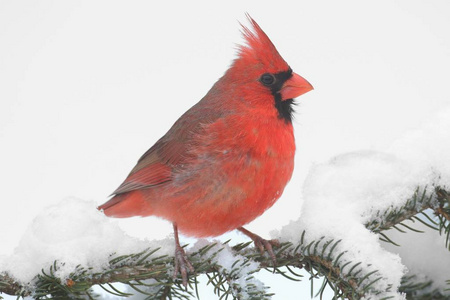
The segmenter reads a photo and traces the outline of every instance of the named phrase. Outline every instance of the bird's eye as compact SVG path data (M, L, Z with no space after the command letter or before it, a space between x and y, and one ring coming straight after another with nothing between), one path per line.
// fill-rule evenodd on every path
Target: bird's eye
M269 73L264 73L260 78L261 83L267 86L268 86L272 85L275 81L275 77L273 75Z

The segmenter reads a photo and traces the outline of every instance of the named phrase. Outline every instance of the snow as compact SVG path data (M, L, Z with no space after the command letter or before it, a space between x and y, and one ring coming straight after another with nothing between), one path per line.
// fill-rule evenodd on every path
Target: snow
M252 261L247 261L247 258L238 254L233 253L231 247L227 244L223 244L218 240L213 240L201 239L196 242L190 250L191 252L195 252L213 243L216 243L206 254L202 256L202 260L210 260L214 263L217 263L220 267L220 272L224 274L229 274L233 278L231 284L243 289L239 292L242 299L248 299L249 293L252 292L265 294L265 286L261 281L254 277L252 273L258 270L259 264Z
M116 220L107 217L96 209L96 203L73 198L67 198L57 204L45 208L30 224L12 255L0 257L0 269L25 284L31 282L36 275L52 266L55 260L64 264L58 264L58 271L54 274L64 282L79 264L85 268L92 268L92 272L99 272L107 268L109 260L122 255L137 253L149 248L161 248L147 259L157 256L174 254L174 243L173 238L149 241L129 236L117 225ZM210 259L221 266L221 272L233 275L233 284L243 288L240 294L245 296L250 292L264 292L264 284L249 274L258 269L258 263L248 261L242 256L234 254L229 245L224 245L219 241L209 241L202 238L189 248L189 252L194 252L211 243L218 243L202 256L202 259ZM94 289L103 295L102 290ZM118 288L123 288L127 291L126 285ZM174 270L170 270L171 275Z
M450 156L450 107L444 107L434 116L428 120L423 121L419 127L406 133L403 137L394 142L389 151L398 155L412 163L416 169L422 171L424 177L431 171L435 173L436 184L449 187L450 185Z
M437 231L417 222L406 221L405 224L415 229L423 231L423 233L418 233L408 230L404 233L394 230L387 231L387 236L401 246L401 247L388 243L383 244L383 247L393 253L398 253L401 257L403 262L408 268L407 276L415 275L416 277L410 281L412 282L422 283L431 280L433 284L428 288L422 292L430 292L436 289L442 291L450 286L445 281L450 279L449 271L450 269L450 255L449 251L445 246L445 237L440 235ZM450 295L450 291L446 291L446 295Z
M389 285L399 286L405 269L399 256L388 252L382 248L377 235L367 230L364 225L376 212L392 205L401 205L403 200L414 192L413 178L409 176L406 163L392 155L371 151L359 151L338 156L326 163L317 165L312 168L304 184L304 203L301 215L299 219L282 228L280 232L276 232L273 236L281 236L283 241L290 241L296 244L300 243L301 233L305 229L306 245L325 236L324 240L342 240L335 249L333 259L343 251L348 251L341 258L342 264L350 261L354 263L361 262L362 272L361 277L372 271L377 270L384 279L378 281L373 287L378 290L384 291L389 289Z
M174 253L173 239L149 241L137 239L126 234L112 219L107 217L96 209L96 203L73 198L67 198L59 203L43 209L40 213L30 224L12 255L0 257L0 270L7 272L21 282L28 283L42 270L47 270L56 260L63 263L55 274L59 278L64 280L74 271L77 265L93 268L93 273L108 267L108 261L116 256L135 253L151 248L162 247L151 256L157 256Z
M333 259L343 251L347 251L342 257L342 262L362 263L361 277L374 270L378 270L377 274L383 278L373 285L374 290L389 291L389 285L393 285L390 291L377 296L392 296L396 299L403 299L404 295L396 293L403 275L408 274L421 274L436 282L436 286L442 289L444 280L448 280L448 270L450 266L450 256L443 243L444 237L437 235L435 231L432 238L429 231L421 236L397 234L393 240L399 239L405 246L392 252L392 247L382 245L377 235L366 229L364 224L377 218L377 212L392 208L399 208L412 196L418 187L441 185L449 187L450 182L450 144L447 140L450 136L450 109L445 109L417 129L409 132L403 137L394 142L387 152L361 150L339 155L325 163L317 164L311 168L303 187L304 202L300 218L272 234L274 238L281 235L283 241L290 241L296 244L300 242L301 232L306 230L305 245L315 240L342 240L335 249ZM428 259L431 250L434 258ZM441 249L435 251L436 246ZM424 262L423 257L428 257Z

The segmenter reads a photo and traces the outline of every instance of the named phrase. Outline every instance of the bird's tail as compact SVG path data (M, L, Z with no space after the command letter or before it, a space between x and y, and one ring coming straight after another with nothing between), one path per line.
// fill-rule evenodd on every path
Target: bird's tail
M139 191L133 191L125 193L116 195L108 201L96 208L104 212L105 215L111 217L124 218L136 216L147 216L151 214L148 202L144 200L143 194Z

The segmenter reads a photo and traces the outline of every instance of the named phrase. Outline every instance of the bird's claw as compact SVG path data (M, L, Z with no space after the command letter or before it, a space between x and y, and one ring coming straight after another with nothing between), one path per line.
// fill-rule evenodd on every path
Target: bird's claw
M264 239L258 236L258 238L254 239L252 239L255 245L259 250L262 256L263 254L264 256L264 252L268 253L272 261L274 267L275 267L277 262L276 257L273 251L273 246L277 247L277 246L281 245L279 241L275 239L269 240Z
M188 271L192 272L193 274L195 270L194 268L190 262L184 250L181 246L176 245L175 253L175 257L174 259L175 261L174 266L175 268L173 276L174 279L181 273L182 283L185 288L187 287L188 279Z
M276 239L268 240L264 239L258 235L251 232L242 227L241 227L237 229L246 235L251 238L254 243L256 248L258 248L262 256L263 254L264 256L264 252L267 252L272 260L273 266L275 268L277 264L277 260L275 255L273 251L273 246L277 247L280 246L280 242Z

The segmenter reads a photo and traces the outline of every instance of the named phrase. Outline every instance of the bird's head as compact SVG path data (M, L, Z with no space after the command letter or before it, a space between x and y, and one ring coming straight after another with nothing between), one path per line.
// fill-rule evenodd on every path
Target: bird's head
M293 99L313 89L312 85L302 77L294 72L282 57L268 37L260 27L251 17L247 15L252 28L242 26L242 30L245 41L244 45L239 46L238 56L226 74L230 83L236 84L244 94L245 99L253 104L260 104L261 101L273 101L270 103L278 109L279 116L287 121L291 121L292 107Z

